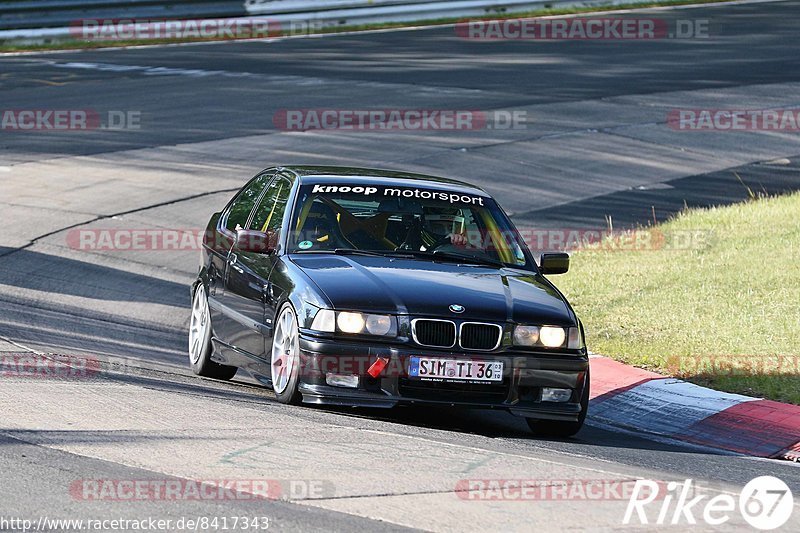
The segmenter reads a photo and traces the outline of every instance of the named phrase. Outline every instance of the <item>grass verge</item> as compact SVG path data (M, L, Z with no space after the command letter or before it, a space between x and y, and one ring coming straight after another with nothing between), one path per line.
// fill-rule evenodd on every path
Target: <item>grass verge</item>
M607 243L573 253L571 272L555 280L583 319L590 349L629 364L682 378L716 389L800 404L800 193L777 197L761 198L730 206L686 211L671 220L649 229L652 245L636 251L634 246L618 247Z
M32 51L87 49L198 42L216 42L220 39L185 38L183 39L159 39L112 41L85 41L69 39L61 39L39 44L18 44L0 41L0 53ZM624 4L603 6L555 8L512 13L493 14L481 17L470 17L469 20L498 20L505 19L601 12L625 9L646 9L644 8L723 3L731 0L664 0L660 1L633 2ZM304 33L304 35L320 35L359 31L442 25L465 21L464 17L445 18L416 21L377 23L358 25L341 25L316 28L311 32ZM292 32L284 31L276 36L290 36Z

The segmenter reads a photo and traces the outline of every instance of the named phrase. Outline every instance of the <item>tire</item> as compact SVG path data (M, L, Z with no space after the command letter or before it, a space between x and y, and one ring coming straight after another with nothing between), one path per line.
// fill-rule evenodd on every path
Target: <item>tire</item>
M212 328L211 319L205 287L201 282L195 292L193 300L189 332L189 348L188 352L191 369L196 375L226 381L232 379L237 371L237 367L223 365L216 363L211 360L213 349L211 340L212 334Z
M531 430L536 436L549 437L566 438L571 437L578 433L583 427L587 413L589 404L590 383L589 372L587 371L585 385L580 403L581 407L581 412L577 421L567 421L545 420L530 418L526 419Z
M293 307L287 302L281 308L278 314L272 339L271 358L271 378L274 392L279 402L286 404L297 405L301 403L302 397L298 390L300 361L298 321Z

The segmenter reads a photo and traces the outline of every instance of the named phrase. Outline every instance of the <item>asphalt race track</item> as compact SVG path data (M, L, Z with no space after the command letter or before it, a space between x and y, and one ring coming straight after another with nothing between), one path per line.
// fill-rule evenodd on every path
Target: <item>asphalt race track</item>
M78 230L136 229L199 230L245 180L264 167L283 163L340 164L404 169L456 177L487 188L523 228L604 227L607 214L619 227L664 218L684 206L735 202L747 197L746 186L772 193L800 189L800 135L790 131L677 131L665 123L673 109L775 109L797 107L800 100L800 48L796 36L800 1L712 6L649 12L653 18L709 20L709 38L616 41L476 42L457 37L452 27L281 40L0 56L2 109L76 109L131 113L139 118L139 129L79 131L0 131L0 351L88 355L111 363L116 372L82 382L4 378L0 383L0 515L60 517L266 515L277 530L369 530L407 527L434 530L528 530L546 527L619 529L625 507L622 501L472 502L453 493L460 479L695 479L710 491L737 493L747 481L760 475L776 475L800 495L800 470L792 463L734 457L589 426L570 441L533 439L524 421L502 413L407 408L384 412L286 407L241 374L230 385L191 377L184 356L189 310L189 286L198 268L198 250L82 250L75 241ZM316 480L325 489L318 495L297 494L288 502L85 502L70 496L69 484L84 478L147 479L162 478ZM272 121L277 112L304 109L437 109L519 113L526 119L514 129L491 128L472 131L281 131Z

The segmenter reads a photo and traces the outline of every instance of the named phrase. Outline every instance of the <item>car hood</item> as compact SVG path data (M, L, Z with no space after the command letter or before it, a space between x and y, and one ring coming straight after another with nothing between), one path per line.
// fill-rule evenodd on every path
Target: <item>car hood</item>
M533 323L569 326L575 324L574 316L562 296L539 275L518 270L411 259L361 256L306 255L295 254L290 257L316 284L337 310L358 310L368 312L503 322ZM448 309L452 303L465 307L464 313L457 315Z

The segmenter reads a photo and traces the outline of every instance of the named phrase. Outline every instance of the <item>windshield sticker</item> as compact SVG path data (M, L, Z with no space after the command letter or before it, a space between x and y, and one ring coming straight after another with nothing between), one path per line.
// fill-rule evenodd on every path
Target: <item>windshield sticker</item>
M313 247L313 242L311 241L306 240L299 243L298 246L299 248L304 250L309 249Z
M327 185L315 184L311 193L347 193L368 196L376 195L391 198L406 198L429 199L444 201L448 201L452 204L459 203L484 206L484 198L476 196L440 191L422 190L415 188L381 187L367 186L335 185Z

